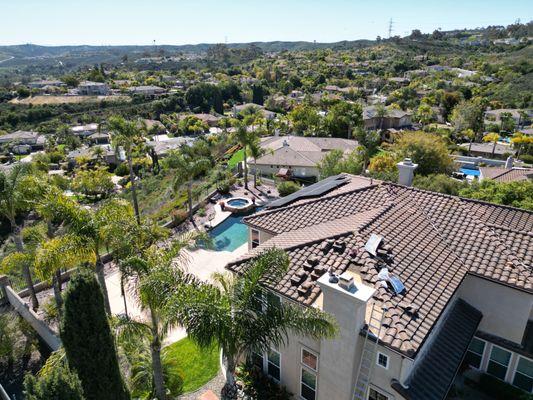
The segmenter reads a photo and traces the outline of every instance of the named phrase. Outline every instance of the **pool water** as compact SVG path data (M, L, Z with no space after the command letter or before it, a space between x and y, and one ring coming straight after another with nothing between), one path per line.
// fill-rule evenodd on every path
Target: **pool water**
M235 207L241 207L245 206L249 204L245 199L232 199L227 202L227 203L232 206Z
M477 169L471 169L462 167L461 166L460 171L466 175L475 176L479 176L480 174L479 170Z
M213 241L213 246L216 251L233 251L248 241L248 228L242 221L243 216L231 215L209 232L209 234Z

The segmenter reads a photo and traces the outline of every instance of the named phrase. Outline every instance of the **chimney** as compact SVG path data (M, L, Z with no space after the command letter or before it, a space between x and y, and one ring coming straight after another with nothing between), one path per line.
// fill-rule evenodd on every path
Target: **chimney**
M362 337L358 334L365 324L365 316L368 302L373 296L375 289L354 281L354 274L348 271L338 276L334 275L331 271L322 275L317 282L322 292L322 310L335 318L339 327L339 332L334 339L323 340L320 345L320 370L317 399L328 398L339 400L352 400L353 387L361 354L361 345Z
M397 164L399 172L399 176L398 183L405 186L411 186L413 182L414 175L414 171L418 166L418 164L414 164L410 158L406 158Z
M506 159L505 168L508 169L512 169L514 164L514 160L512 156L510 156Z

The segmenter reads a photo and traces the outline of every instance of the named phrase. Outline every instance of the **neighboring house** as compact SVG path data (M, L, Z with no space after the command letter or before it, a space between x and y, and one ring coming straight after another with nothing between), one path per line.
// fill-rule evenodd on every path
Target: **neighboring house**
M243 219L249 230L249 253L226 266L236 275L247 269L252 259L266 249L275 247L285 250L289 258L289 267L284 277L277 283L264 283L270 299L306 307L317 307L332 315L337 321L339 332L334 339L317 340L291 335L285 345L262 354L253 354L252 359L263 371L282 384L299 399L310 400L326 399L349 400L361 398L375 400L444 400L462 363L478 374L487 373L529 392L533 391L533 235L533 212L415 189L411 187L344 174L329 178L270 204L266 209ZM406 184L412 177L414 165L405 161L398 166ZM356 385L368 394L354 398ZM380 339L374 348L375 337Z
M270 120L275 118L276 117L276 113L268 110L266 110L264 106L253 103L246 103L241 105L237 105L233 107L233 117L238 117L239 114L245 109L249 107L252 107L260 109L260 111L265 119L269 119Z
M13 153L18 154L26 154L32 151L37 151L43 149L46 142L46 137L36 132L30 131L23 131L19 130L19 131L14 132L0 136L0 146L5 146L10 149Z
M59 80L38 80L40 81L36 81L30 82L28 83L28 87L36 89L41 89L47 86L56 87L61 87L66 85L61 81Z
M505 159L510 155L514 155L516 152L510 145L497 142L495 149L493 143L489 142L482 142L480 143L472 143L471 145L468 143L464 143L460 144L460 146L470 150L471 155L476 156L486 157L490 158L493 157L493 149L494 151L494 158Z
M188 137L178 137L170 138L165 135L158 135L155 139L151 141L147 141L146 145L154 150L154 151L159 157L163 157L167 155L169 151L175 150L184 145L192 146L195 140L194 138Z
M95 132L87 137L88 141L94 144L108 144L110 141L110 136L108 133L100 132Z
M487 110L485 113L485 123L500 123L502 114L509 114L514 121L517 126L522 126L530 121L533 116L533 110L507 109L496 109L492 110Z
M70 165L73 166L76 164L76 160L80 157L86 158L90 160L96 160L95 148L100 146L103 150L103 159L107 164L114 165L118 165L121 161L117 156L115 151L110 144L105 144L103 145L98 145L90 147L83 147L72 151L68 153L67 158Z
M200 113L196 114L192 114L196 117L206 123L209 127L213 127L217 126L220 120L220 118L214 115L210 114L203 113ZM182 116L186 118L187 115Z
M75 135L81 138L84 138L89 136L97 132L98 130L99 125L96 123L89 123L91 124L81 125L71 127L71 132Z
M152 97L161 95L165 93L166 89L156 86L149 85L145 86L136 86L128 88L129 92L133 95L138 95L148 97Z
M513 167L509 168L491 167L479 167L480 175L479 179L488 179L493 180L497 182L501 182L505 183L517 181L529 180L533 180L533 168L529 168Z
M286 175L298 178L317 178L319 174L317 165L325 156L331 150L338 149L346 153L353 151L358 145L357 141L339 138L315 137L289 136L275 136L261 138L261 146L265 153L264 155L256 160L250 159L249 164L252 171L257 170L262 176L270 176L276 174Z
M81 95L89 95L93 96L100 95L107 95L109 92L109 88L106 83L98 82L84 81L79 84L77 88L77 92Z
M386 108L386 115L382 117L378 116L377 107L372 106L363 108L363 120L365 129L391 129L389 128L399 129L409 127L412 125L411 116L412 118L412 113L406 111L390 108Z

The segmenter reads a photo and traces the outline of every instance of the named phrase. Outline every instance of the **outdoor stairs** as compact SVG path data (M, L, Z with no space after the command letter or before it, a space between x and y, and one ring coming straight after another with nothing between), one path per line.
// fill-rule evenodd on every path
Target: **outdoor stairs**
M382 327L382 323L386 309L383 309L374 303L372 303L362 349L352 400L365 400L367 399L370 382L374 366L376 362L376 355L379 335L380 336Z

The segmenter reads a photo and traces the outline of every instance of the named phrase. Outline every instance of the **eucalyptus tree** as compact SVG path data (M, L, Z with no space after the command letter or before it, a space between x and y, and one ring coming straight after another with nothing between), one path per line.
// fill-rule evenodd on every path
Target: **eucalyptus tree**
M11 233L17 252L24 253L25 248L21 233L24 226L24 220L27 215L33 208L34 202L40 194L40 187L36 173L32 167L28 164L18 163L13 166L9 172L0 171L0 215L4 217L10 224ZM35 311L38 308L39 304L35 291L29 263L22 263L22 271L30 296L32 307Z
M264 285L275 285L287 271L289 262L286 253L278 249L271 249L264 252L252 261L248 268L240 275L218 274L214 276L216 284L187 285L175 292L173 298L168 305L168 313L186 329L188 336L202 346L209 346L216 342L221 347L226 369L226 382L221 393L223 399L234 399L236 395L235 371L238 361L254 352L263 353L273 346L287 345L290 333L317 339L334 337L337 330L336 324L330 316L313 307L299 307L286 302L269 301L270 296L265 293Z
M111 141L117 152L120 154L120 148L124 151L128 165L132 197L136 219L140 224L140 214L136 190L135 175L133 169L133 153L137 145L141 144L143 139L143 128L138 126L140 125L133 121L128 121L119 116L114 116L109 118L108 125L111 135Z
M147 318L143 319L122 318L117 327L119 338L123 339L143 337L148 339L150 343L151 362L153 378L153 394L160 400L167 398L161 356L162 343L173 327L177 325L176 321L167 311L169 301L177 294L189 285L198 286L198 280L191 274L185 272L184 267L187 261L187 256L183 249L194 244L202 235L194 232L184 234L162 245L154 243L126 259L121 261L121 267L125 274L133 279L133 290L142 311L147 312Z

